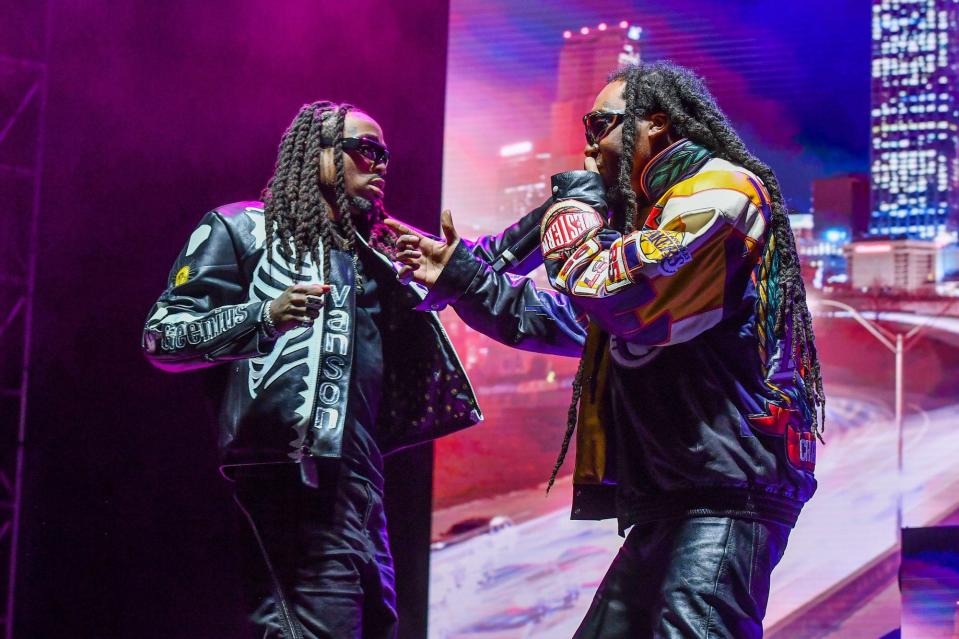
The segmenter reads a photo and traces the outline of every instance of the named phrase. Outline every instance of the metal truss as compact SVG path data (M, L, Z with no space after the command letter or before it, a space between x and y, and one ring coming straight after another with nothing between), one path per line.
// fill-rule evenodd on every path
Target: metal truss
M48 2L14 1L0 29L0 391L0 565L4 574L0 586L0 623L5 639L13 639L15 588L17 581L17 557L22 503L30 363L32 316L36 276L37 232L44 136L44 121L48 82L47 59L50 19Z

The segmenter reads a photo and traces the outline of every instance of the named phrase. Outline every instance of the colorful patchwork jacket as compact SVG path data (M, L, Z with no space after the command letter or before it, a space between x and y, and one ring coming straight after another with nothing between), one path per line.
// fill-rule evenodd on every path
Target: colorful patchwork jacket
M458 249L424 302L434 309L449 303L470 326L499 341L526 349L584 357L584 385L577 426L573 518L618 518L621 527L655 519L712 514L758 518L793 525L803 504L815 493L813 417L793 361L789 339L774 336L778 263L769 225L771 210L766 189L755 175L684 139L655 156L643 173L643 196L651 203L641 228L625 237L608 225L604 187L598 175L578 170L553 177L554 200L541 221L542 254L554 292L540 290L527 278L497 273L465 247Z

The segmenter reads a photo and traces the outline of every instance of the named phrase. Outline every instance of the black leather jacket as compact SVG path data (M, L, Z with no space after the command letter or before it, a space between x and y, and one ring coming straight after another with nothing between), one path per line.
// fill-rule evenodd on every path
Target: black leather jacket
M330 293L322 315L313 327L292 329L274 341L267 338L260 325L264 305L294 283L322 283L322 269L308 258L299 271L274 248L267 256L262 202L242 202L223 206L205 215L175 262L166 289L150 311L141 343L148 360L165 371L185 371L228 362L231 373L221 412L220 443L224 468L240 465L301 462L309 458L336 458L340 456L353 352L354 264L348 254L332 251ZM373 252L388 273L381 291L384 318L384 389L376 430L379 447L386 453L451 433L483 420L467 375L436 314L413 310L426 293L418 287L399 284L389 259L362 243L357 250ZM476 255L487 262L500 262L502 269L519 268L510 251L522 239L518 224L503 233L471 244ZM542 208L530 214L535 219L521 228L537 227Z

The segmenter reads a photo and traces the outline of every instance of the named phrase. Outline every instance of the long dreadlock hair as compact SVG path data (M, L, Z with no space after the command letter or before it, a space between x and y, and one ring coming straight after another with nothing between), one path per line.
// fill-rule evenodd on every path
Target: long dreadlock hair
M357 108L349 104L338 104L328 101L320 101L302 106L281 139L274 173L263 192L267 251L277 239L281 254L295 262L298 271L309 255L315 264L323 263L323 282L330 282L330 253L333 248L349 252L354 252L357 232L351 212L351 201L346 192L343 143L346 113ZM383 222L386 216L381 202L374 202L370 217L370 245L392 256L395 252L394 235ZM335 211L333 215L321 191L320 174L321 149L332 146L335 171L333 190Z
M659 112L666 114L675 133L707 148L717 156L744 167L762 180L771 198L771 234L765 248L764 263L773 266L765 271L777 270L777 291L770 289L769 294L780 296L775 308L774 335L780 339L789 328L792 348L791 357L796 364L796 375L802 378L807 404L813 411L813 432L819 437L825 421L825 396L811 319L800 269L800 262L780 185L772 169L750 153L700 78L691 71L666 61L627 66L612 73L608 81L624 81L625 116L622 127L622 153L617 189L624 200L623 235L633 232L639 209L636 194L632 187L633 158L637 120ZM562 448L548 485L552 485L562 464L575 428L584 375L584 359L581 359L573 384L573 394Z

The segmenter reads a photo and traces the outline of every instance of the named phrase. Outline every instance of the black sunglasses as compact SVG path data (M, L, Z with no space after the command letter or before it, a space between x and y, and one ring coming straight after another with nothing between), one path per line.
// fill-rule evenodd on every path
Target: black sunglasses
M623 110L599 110L588 113L583 116L583 122L585 129L585 135L587 142L590 146L598 144L600 140L604 138L617 126L621 123L626 112Z
M390 152L385 146L374 140L367 138L344 138L342 146L345 151L355 151L368 161L374 166L381 164L388 164L390 156Z

